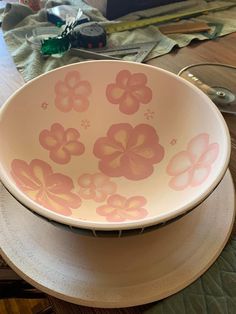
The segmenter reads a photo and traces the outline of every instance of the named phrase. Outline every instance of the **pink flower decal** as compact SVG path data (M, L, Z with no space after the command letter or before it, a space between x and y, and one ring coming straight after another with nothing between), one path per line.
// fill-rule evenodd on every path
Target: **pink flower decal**
M148 120L155 118L154 117L155 112L150 109L147 109L145 113L144 112L144 117Z
M127 114L132 114L138 111L140 104L146 104L150 102L152 98L152 90L146 86L147 78L145 74L141 73L136 73L132 74L127 70L121 70L116 77L116 82L108 85L106 90L106 94L107 98L110 102L114 104L118 104L121 112Z
M82 120L81 123L81 127L82 127L86 130L91 126L90 123L90 121L86 119L84 120Z
M86 199L92 199L97 202L104 202L108 195L114 194L116 191L116 184L110 181L110 178L101 173L96 173L94 174L84 174L79 177L78 181L79 187L80 185L79 193L80 197Z
M106 205L103 205L97 208L97 214L102 215L100 216L105 216L107 221L112 222L122 222L128 220L138 220L142 219L148 215L148 211L144 208L142 207L146 205L146 200L144 197L140 196L135 196L128 198L128 199L120 195L115 194L109 197Z
M44 102L41 104L41 108L44 110L47 110L48 106L48 103Z
M52 160L57 163L62 164L67 164L70 160L72 155L78 156L84 153L85 148L83 144L79 142L80 133L75 129L71 128L64 130L63 126L58 123L54 123L49 130L44 130L40 133L39 137L39 141L43 148L44 148L50 152L49 155Z
M33 200L46 208L62 215L69 216L72 214L71 208L77 208L81 205L81 200L78 195L72 192L74 186L72 181L69 177L59 173L54 173L50 165L45 162L41 160L36 159L32 160L29 164L22 160L14 159L11 165L12 169L11 173L16 183L20 190Z
M140 124L133 128L130 124L124 123L116 124L111 126L107 133L107 137L99 138L95 143L93 151L95 156L101 159L99 163L99 169L108 176L113 177L119 177L123 176L128 179L133 180L140 180L149 177L153 172L153 164L159 163L164 158L164 149L159 143L159 139L154 128L145 124Z
M210 173L212 165L215 161L219 153L219 145L216 143L209 143L209 134L203 133L195 137L188 143L186 151L182 151L176 154L170 161L167 167L167 173L171 176L173 176L169 183L170 187L175 190L183 190L188 187L195 187L200 185L206 180Z
M55 91L56 95L55 100L55 104L58 109L63 112L68 112L73 109L78 112L83 112L89 108L89 102L88 97L91 93L91 86L89 82L80 79L80 75L78 71L72 71L67 73L64 81L58 81L55 86Z

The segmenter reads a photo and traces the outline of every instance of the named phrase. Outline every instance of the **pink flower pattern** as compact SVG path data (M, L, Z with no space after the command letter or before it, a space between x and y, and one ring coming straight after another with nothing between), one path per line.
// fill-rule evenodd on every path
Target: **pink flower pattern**
M93 151L95 156L100 159L99 168L105 175L112 177L119 177L123 176L128 179L133 180L140 180L149 177L153 172L153 164L159 163L164 158L164 148L159 143L159 139L154 128L146 124L140 124L133 128L130 124L124 123L119 123L111 126L107 133L107 137L100 138L95 142Z
M132 74L127 70L121 70L116 77L116 82L108 85L106 91L106 95L108 100L113 104L119 104L119 110L123 113L128 114L132 114L137 112L141 104L146 104L150 102L152 98L152 91L147 85L146 87L147 82L147 78L145 74L141 73L136 73Z
M108 196L115 193L117 188L115 183L110 181L110 178L101 173L97 173L93 174L85 174L81 175L78 179L78 183L80 187L78 194L79 194L81 198L86 199L91 199L95 201L96 202L104 202L107 197Z
M55 86L55 91L56 95L55 100L55 104L58 109L63 112L68 112L73 109L78 112L83 112L87 110L89 106L89 101L88 97L91 93L92 89L90 83L87 81L80 79L80 75L78 71L71 71L66 74L64 81L58 81Z
M150 109L147 109L145 113L144 112L144 117L148 120L155 118L154 117L155 112Z
M49 155L52 160L57 163L62 164L67 164L70 160L72 155L78 156L84 153L85 148L83 144L79 142L80 133L74 128L70 128L65 130L62 125L58 123L54 123L49 131L46 129L41 132L39 136L39 141L43 148L44 148L50 152Z
M81 127L85 129L83 130L87 130L91 125L89 120L85 119L81 121Z
M74 209L79 207L81 203L81 200L79 196L72 192L74 186L72 181L69 177L59 173L54 173L50 165L45 162L41 160L37 159L32 160L29 164L25 161L17 159L13 159L11 166L12 170L11 172L12 176L15 181L18 188L30 198L39 204L48 209L55 212L65 216L70 216L72 213L71 209Z
M107 199L107 204L101 206L97 208L97 214L102 215L100 216L105 216L107 221L112 222L122 222L128 220L139 220L144 218L148 215L148 211L144 208L147 202L145 198L141 196L135 196L128 198L124 198L126 197L116 194L111 196Z
M172 178L169 183L169 186L173 189L178 191L186 189L188 187L195 187L200 185L206 180L209 175L211 171L211 167L217 158L219 153L219 145L216 143L209 143L209 134L203 133L194 137L187 145L187 149L176 154L170 161L167 167L167 173L174 178Z
M41 108L44 110L47 110L48 106L48 103L44 102L41 104Z

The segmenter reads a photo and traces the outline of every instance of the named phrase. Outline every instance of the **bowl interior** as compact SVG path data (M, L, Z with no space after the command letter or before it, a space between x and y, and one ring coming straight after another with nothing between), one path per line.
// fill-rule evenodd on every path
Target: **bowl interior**
M96 61L75 64L57 69L28 83L8 100L0 111L1 180L14 196L25 205L40 214L57 221L75 226L103 229L126 228L149 225L170 219L196 205L208 195L221 179L226 169L229 157L229 138L227 129L222 116L210 100L195 87L174 75L160 69L129 62Z

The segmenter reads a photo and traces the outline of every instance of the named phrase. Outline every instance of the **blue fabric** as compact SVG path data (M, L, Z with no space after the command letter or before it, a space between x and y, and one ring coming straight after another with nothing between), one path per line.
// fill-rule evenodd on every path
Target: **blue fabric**
M215 263L210 267L208 271L192 284L178 293L154 304L151 308L144 312L144 314L236 314L236 237L231 239Z

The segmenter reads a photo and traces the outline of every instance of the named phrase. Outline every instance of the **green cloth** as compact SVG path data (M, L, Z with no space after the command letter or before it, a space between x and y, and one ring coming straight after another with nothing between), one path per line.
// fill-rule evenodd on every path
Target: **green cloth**
M42 9L39 13L34 14L28 7L17 4L12 5L8 5L8 11L3 14L2 28L4 32L4 37L10 52L18 69L22 74L25 80L27 81L41 74L53 69L64 65L82 61L82 59L77 57L74 53L69 52L60 58L49 57L45 58L37 51L32 50L25 40L26 34L30 34L33 28L44 26L50 26L51 24L47 22L46 13L46 9ZM157 45L149 55L147 60L170 52L174 46L183 47L187 45L194 39L204 40L208 39L207 35L203 33L187 34L174 34L166 36L159 31L157 26L151 26L134 30L111 34L107 40L110 45L119 47L125 44L130 44L136 42L142 42L156 41ZM222 3L224 1L214 1L207 4L205 1L197 0L190 0L149 10L141 11L130 14L121 19L134 20L143 17L147 17L151 15L163 14L180 12L184 9L197 9ZM210 13L191 20L200 20L215 23L223 26L217 36L221 36L236 31L236 7L232 9L215 13ZM93 20L105 23L109 23L98 10L93 8L86 4L81 0L71 0L70 2L76 9L80 8ZM68 3L68 1L46 1L46 7L51 7L58 3ZM125 60L134 60L130 57L126 56ZM212 25L213 33L216 27Z
M236 238L233 239L231 239L215 263L210 267L208 271L192 284L178 293L163 300L153 304L150 309L142 314L236 314Z

